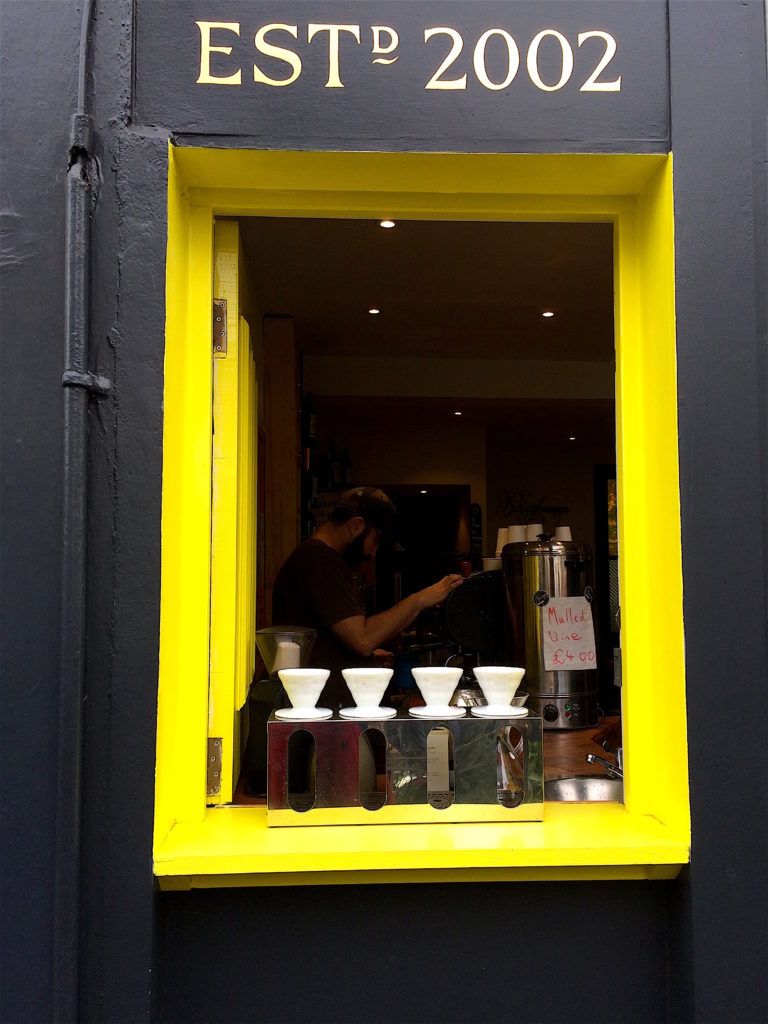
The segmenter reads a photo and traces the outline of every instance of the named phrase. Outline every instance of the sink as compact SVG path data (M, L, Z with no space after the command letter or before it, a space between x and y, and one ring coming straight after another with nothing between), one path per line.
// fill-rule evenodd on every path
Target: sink
M544 801L553 801L592 802L596 801L609 802L623 802L623 781L619 779L611 779L605 776L576 776L572 777L551 780L544 782Z

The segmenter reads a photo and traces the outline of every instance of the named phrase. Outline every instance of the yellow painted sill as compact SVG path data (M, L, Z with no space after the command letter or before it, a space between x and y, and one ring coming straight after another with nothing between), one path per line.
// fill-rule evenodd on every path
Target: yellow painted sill
M229 806L208 809L202 823L175 824L156 851L154 868L161 889L232 886L467 881L617 879L666 879L675 877L689 858L689 835L647 815L632 815L622 804L555 804L547 804L542 822L290 827L267 827L265 807Z

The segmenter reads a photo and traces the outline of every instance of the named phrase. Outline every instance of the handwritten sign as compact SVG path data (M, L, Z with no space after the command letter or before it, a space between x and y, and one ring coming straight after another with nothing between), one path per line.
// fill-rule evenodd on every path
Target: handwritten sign
M539 608L542 619L544 665L545 671L567 671L596 669L596 650L591 606L585 597L551 597L546 606Z

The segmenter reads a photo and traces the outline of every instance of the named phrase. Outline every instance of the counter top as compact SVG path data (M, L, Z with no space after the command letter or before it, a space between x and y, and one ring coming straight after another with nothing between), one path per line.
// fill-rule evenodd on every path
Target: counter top
M577 730L544 730L543 743L544 781L578 775L601 775L606 773L602 767L593 765L586 761L586 754L591 752L614 762L614 757L603 750L599 743L594 742L593 738L599 731L601 738L609 728L620 730L621 716L607 716L603 726Z

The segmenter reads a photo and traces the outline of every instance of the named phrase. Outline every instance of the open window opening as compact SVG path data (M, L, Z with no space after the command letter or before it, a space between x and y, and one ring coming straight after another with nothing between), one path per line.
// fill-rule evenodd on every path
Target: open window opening
M453 665L463 669L456 700L468 706L487 703L472 670L485 664L528 664L520 695L545 722L545 780L606 773L585 760L589 751L605 756L597 729L607 723L615 747L620 747L620 698L614 661L619 642L614 634L616 591L606 585L617 558L615 485L609 519L607 482L601 493L595 480L616 462L614 322L614 229L611 223L398 220L392 228L372 219L247 217L217 220L215 236L221 280L236 266L239 301L255 386L241 393L239 438L249 438L238 460L250 475L238 481L238 502L257 523L240 530L259 544L246 599L238 601L254 628L271 625L271 588L279 568L296 544L315 534L347 487L379 487L398 506L398 546L359 566L356 576L367 614L374 614L454 571L468 577L456 598L423 613L391 645L393 678L386 695L386 706L404 710L424 702L410 670L421 665ZM589 598L595 637L587 667L569 663L584 649L560 628L561 669L545 671L541 636L511 606L511 566L502 567L501 549L527 532L557 542L567 539L578 547L542 550L540 572L551 573L543 587L560 600ZM276 694L260 665L247 702L241 703L239 751L233 758L233 797L224 788L220 801L264 800L265 721ZM229 372L214 354L214 406L232 399L216 378ZM214 436L214 496L218 485ZM260 447L254 467L256 424Z

